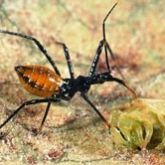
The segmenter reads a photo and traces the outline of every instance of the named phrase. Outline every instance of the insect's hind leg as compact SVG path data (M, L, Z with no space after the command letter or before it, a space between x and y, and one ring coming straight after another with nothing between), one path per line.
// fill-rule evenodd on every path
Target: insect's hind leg
M56 65L55 64L55 63L49 55L47 51L41 43L35 38L31 36L26 35L21 33L13 32L5 30L0 30L0 33L11 35L20 37L25 39L30 40L34 42L38 48L43 54L47 59L52 66L56 73L60 76L60 73Z
M43 99L33 99L25 102L20 105L7 119L0 125L0 129L6 125L12 118L22 110L25 106L35 104L43 103L50 102L50 101L53 102L59 102L59 100L58 99L50 98L47 98Z

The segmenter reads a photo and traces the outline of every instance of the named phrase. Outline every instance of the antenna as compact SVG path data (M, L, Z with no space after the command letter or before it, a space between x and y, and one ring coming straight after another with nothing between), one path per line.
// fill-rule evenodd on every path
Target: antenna
M117 1L109 11L105 17L103 21L102 27L103 29L103 39L106 40L105 29L105 23L108 17L116 6L117 5Z

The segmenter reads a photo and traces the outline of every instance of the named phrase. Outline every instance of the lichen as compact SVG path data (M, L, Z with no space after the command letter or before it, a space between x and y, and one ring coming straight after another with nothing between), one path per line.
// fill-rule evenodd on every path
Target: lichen
M110 122L112 126L111 132L112 134L112 139L115 145L119 147L136 148L145 149L143 148L152 149L154 148L159 149L164 149L165 147L165 122L164 124L165 118L165 103L163 100L145 99L137 99L128 104L126 104L124 109L117 111L118 110L113 111L112 116L111 114Z

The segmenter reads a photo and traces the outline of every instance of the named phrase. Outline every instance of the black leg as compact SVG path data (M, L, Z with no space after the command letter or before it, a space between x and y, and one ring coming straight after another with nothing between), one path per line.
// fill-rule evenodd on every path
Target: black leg
M39 131L41 131L47 116L51 105L51 102L48 102L46 110L43 118L41 124L39 128Z
M110 125L104 117L95 106L89 99L87 95L85 93L81 93L82 98L88 103L99 116L104 122L109 129L110 129Z
M45 56L54 69L57 74L60 75L60 73L58 69L55 64L55 63L52 59L47 52L47 51L41 43L35 38L31 36L26 35L21 33L12 32L4 30L0 30L0 34L1 33L12 35L17 36L30 40L34 42L39 49Z
M110 74L111 72L109 63L109 59L106 45L104 45L105 57L107 69Z
M102 39L99 43L99 44L96 51L95 56L90 67L89 76L93 75L94 74L95 74L96 69L99 59L100 56L102 52L103 44L104 46L104 42Z
M107 68L110 74L110 72L109 59L108 54L109 53L111 57L115 62L116 59L114 53L113 53L111 48L110 47L110 46L107 41L106 38L105 24L107 19L115 7L116 7L117 3L116 2L110 10L105 17L103 21L102 27L103 31L103 40L105 41L105 45L104 46L105 52L106 62ZM124 77L121 72L117 64L116 66L115 66L118 72L123 79L124 79ZM108 49L108 52L107 51Z
M64 45L66 44L61 42L55 41L55 43L62 46L63 48L64 53L67 63L69 71L70 76L73 80L74 78L74 74L72 62L70 56L69 51L66 45Z
M25 102L16 109L4 122L0 125L0 129L8 123L20 110L24 107L28 105L41 103L50 102L59 102L60 100L52 98L47 98L43 99L33 99Z
M116 58L108 42L107 41L105 47L106 47L111 57L115 62L116 60ZM116 63L115 66L122 79L124 79L125 80L124 76L120 70L120 69ZM109 64L109 61L108 62Z
M109 44L106 39L106 37L105 24L107 19L115 7L116 7L117 3L115 3L105 17L103 21L102 27L103 33L104 49L105 51L106 63L109 74L111 72L109 64L109 58L108 53L111 57L113 61L114 60L115 62L116 58ZM132 93L135 98L136 96L136 94L133 89L130 88L124 81L117 78L115 78L111 76L110 81L115 81L124 86ZM119 68L117 64L115 64L115 66L118 72L122 78L123 79L125 79Z
M107 69L109 73L111 72L110 68L109 61L108 53L106 45L106 38L105 27L105 23L108 17L111 13L117 4L116 2L107 14L104 19L102 24L103 36L103 40L101 40L99 45L96 51L96 55L95 55L94 59L90 68L89 76L93 75L95 73L96 69L99 59L100 55L101 55L102 49L104 46L105 56Z

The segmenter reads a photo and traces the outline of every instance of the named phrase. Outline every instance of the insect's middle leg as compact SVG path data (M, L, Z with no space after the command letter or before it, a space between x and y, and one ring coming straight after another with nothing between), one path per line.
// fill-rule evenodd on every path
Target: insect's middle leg
M41 131L47 116L50 109L51 103L52 102L48 102L45 113L40 126L39 129L39 131Z
M99 60L100 56L102 52L103 47L104 48L105 56L105 62L107 70L107 73L108 71L110 75L111 71L111 70L109 62L109 56L111 56L114 61L115 59L115 57L109 45L106 40L107 39L102 39L104 40L101 40L97 48L96 53L91 65L89 75L90 76L94 74L95 74L96 70Z
M99 44L96 51L95 56L90 67L89 74L89 76L93 76L91 75L95 74L96 69L100 56L102 52L102 49L104 44L104 40L101 40L99 43Z
M69 73L71 78L74 79L74 74L72 62L70 56L69 51L66 45L64 45L66 44L61 42L55 41L55 43L61 46L62 46L66 60L68 67Z

